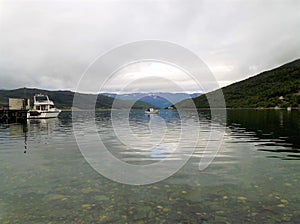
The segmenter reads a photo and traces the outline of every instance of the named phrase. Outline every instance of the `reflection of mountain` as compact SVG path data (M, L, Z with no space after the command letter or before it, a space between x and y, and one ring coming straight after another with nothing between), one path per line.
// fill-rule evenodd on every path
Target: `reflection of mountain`
M262 110L228 110L228 125L232 131L234 137L244 137L245 133L249 133L249 137L254 137L259 139L259 143L255 146L261 151L266 151L271 152L284 153L286 157L284 158L300 158L300 140L299 136L300 130L300 111L294 111L290 112L286 111Z
M198 96L201 94L197 93L190 94L186 93L175 93L160 92L156 93L133 93L123 94L105 93L101 93L101 96L102 95L115 98L121 100L127 101L138 100L146 103L151 104L156 107L163 108L169 107L170 106L176 103L189 98L193 98Z

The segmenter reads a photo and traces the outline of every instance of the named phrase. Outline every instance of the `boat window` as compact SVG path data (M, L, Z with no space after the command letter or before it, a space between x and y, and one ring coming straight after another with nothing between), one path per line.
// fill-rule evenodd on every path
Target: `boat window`
M40 110L40 106L36 106L36 109L39 110Z
M43 96L36 96L36 101L47 101L47 97Z

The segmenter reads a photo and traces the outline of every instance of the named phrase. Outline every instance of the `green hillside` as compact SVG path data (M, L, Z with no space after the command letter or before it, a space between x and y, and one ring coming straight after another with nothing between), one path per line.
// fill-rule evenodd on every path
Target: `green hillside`
M73 103L73 98L75 93L71 91L51 91L38 89L28 88L20 88L13 90L0 90L0 106L7 106L8 102L8 98L28 98L31 100L31 104L33 103L33 99L34 95L40 93L48 95L50 99L54 101L56 107L61 109L66 108L71 108ZM113 101L114 103L114 98L109 97L101 95L85 94L78 93L78 97L82 99L83 104L81 105L80 109L93 109L93 100L97 96L96 106L94 106L98 109L102 109L111 108ZM145 108L152 107L152 105L139 101L134 104L134 108L138 109L139 108ZM133 102L130 101L117 100L119 107L126 107Z
M222 89L225 99L227 108L271 108L277 106L283 108L290 107L299 107L300 103L300 59L299 59L274 69L261 73L255 76L228 86L223 88ZM217 92L214 91L193 99L197 108L208 108L209 106L206 95L212 97ZM184 105L184 100L179 104Z

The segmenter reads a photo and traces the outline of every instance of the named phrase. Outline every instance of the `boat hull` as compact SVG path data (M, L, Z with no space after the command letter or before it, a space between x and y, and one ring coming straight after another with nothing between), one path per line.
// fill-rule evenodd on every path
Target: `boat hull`
M50 111L44 112L32 113L32 111L29 111L27 115L27 118L30 119L41 119L54 118L58 117L58 116L60 112L61 111Z
M160 112L158 111L150 111L152 112L148 111L145 111L145 114L158 114Z

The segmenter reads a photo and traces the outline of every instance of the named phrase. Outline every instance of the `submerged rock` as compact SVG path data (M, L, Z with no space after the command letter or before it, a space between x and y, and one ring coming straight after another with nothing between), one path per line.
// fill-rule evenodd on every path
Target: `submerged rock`
M83 204L82 207L83 209L87 209L87 210L92 208L92 205L90 204Z
M104 195L96 195L95 198L97 201L108 201L110 198Z
M100 215L98 219L100 222L105 222L109 221L109 220L108 216L104 215Z
M89 188L83 188L81 191L82 193L87 194L93 192L93 189Z
M277 207L284 208L285 206L285 204L278 204Z
M243 196L241 196L237 198L240 202L246 202L247 200L247 198Z
M47 201L60 200L63 200L61 201L67 200L68 196L64 195L56 194L50 194L52 195L48 195L45 197L43 198Z

